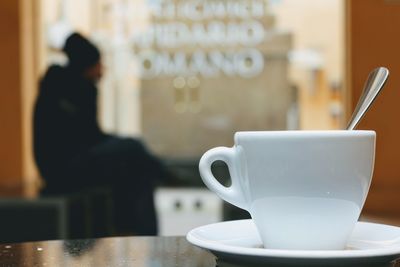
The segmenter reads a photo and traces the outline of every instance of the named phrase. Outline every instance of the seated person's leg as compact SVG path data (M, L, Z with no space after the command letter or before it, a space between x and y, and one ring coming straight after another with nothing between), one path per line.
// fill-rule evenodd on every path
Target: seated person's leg
M156 158L147 153L143 145L138 141L131 139L110 138L108 141L98 145L85 154L78 157L69 165L70 182L74 183L75 190L96 186L108 186L113 192L114 198L116 229L123 233L129 233L147 235L153 235L157 233L157 224L155 212L153 196L154 188L154 181L162 176L164 172L163 168Z

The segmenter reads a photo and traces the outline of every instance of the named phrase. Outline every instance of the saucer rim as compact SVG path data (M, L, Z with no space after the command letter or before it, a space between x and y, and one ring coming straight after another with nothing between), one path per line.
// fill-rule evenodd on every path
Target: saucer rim
M222 244L217 240L203 240L196 237L195 233L207 227L219 225L223 225L229 223L237 223L239 222L248 223L252 222L252 219L247 219L245 220L238 220L226 221L205 225L192 229L186 236L187 241L194 245L204 249L220 253L235 255L276 258L309 259L328 259L332 258L339 259L337 258L348 259L353 258L384 257L396 255L400 255L400 245L388 247L363 249L357 250L295 250L273 249L255 248L241 247L224 244ZM397 227L400 232L400 227L384 224L358 221L355 225L366 225L369 227Z

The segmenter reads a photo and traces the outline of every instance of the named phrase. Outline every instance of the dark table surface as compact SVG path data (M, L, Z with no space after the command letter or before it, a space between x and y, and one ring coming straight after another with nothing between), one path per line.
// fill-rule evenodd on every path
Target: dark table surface
M187 242L185 237L113 237L111 238L105 238L78 240L64 240L20 243L14 244L0 244L0 267L26 266L33 267L55 267L59 266L66 267L80 267L91 266L100 267L104 266L111 267L116 266L121 267L125 266L144 267L223 267L249 266L226 262L217 259L214 255L207 251L196 247ZM399 266L393 262L386 266ZM363 266L366 266L364 261Z
M216 259L211 253L196 247L188 243L184 237L114 237L112 238L107 238L76 240L33 242L10 244L0 244L0 266L32 266L36 267L47 266L51 267L60 266L66 267L75 266L83 267L86 266L94 266L98 267L107 266L164 267L186 267L193 266L206 267L217 266Z

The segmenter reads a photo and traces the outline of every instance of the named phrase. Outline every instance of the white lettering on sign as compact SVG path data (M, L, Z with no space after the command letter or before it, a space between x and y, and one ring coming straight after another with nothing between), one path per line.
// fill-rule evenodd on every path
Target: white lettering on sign
M155 18L168 19L188 19L196 21L217 18L217 19L232 18L246 19L251 18L260 18L266 15L265 6L265 0L216 0L212 1L208 0L189 0L187 1L180 1L176 3L172 1L157 1L150 6L150 10Z
M132 42L135 48L138 73L141 77L149 79L161 76L173 76L200 75L206 77L215 77L221 74L229 76L239 76L245 78L251 78L261 73L264 67L264 59L263 54L255 48L265 41L265 28L261 20L266 14L266 0L151 0L149 8L155 23L149 24L146 30L134 36ZM181 51L193 51L191 52L179 52ZM167 52L172 50L177 52Z
M150 79L161 76L197 75L201 75L205 77L216 77L222 73L228 76L239 76L245 78L250 78L256 76L261 73L264 67L264 59L262 53L255 49L243 49L237 52L230 52L212 51L208 53L199 50L189 55L182 52L173 53L163 52L156 53L148 52L141 52L137 55L139 66L138 71L140 76L146 79Z
M219 21L213 21L206 24L196 23L189 25L180 22L176 22L161 24L154 24L149 27L145 33L135 37L133 41L141 48L153 47L151 46L170 48L188 45L196 45L205 47L214 46L233 46L237 45L248 46L255 46L259 44L264 40L265 30L263 25L258 21L252 20L236 23L234 22L226 23Z

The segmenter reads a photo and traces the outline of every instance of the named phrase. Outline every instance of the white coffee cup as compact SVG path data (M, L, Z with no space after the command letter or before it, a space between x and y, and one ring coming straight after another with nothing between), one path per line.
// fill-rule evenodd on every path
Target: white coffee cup
M344 249L347 241L357 221L366 198L372 178L376 135L374 131L344 131L280 131L258 132L237 132L234 138L235 144L232 148L222 147L213 148L205 153L200 160L199 168L202 179L209 189L226 201L249 212L256 225L265 248L278 249L323 250L335 250ZM227 163L232 183L229 188L221 185L212 174L211 167L212 163L219 160Z

